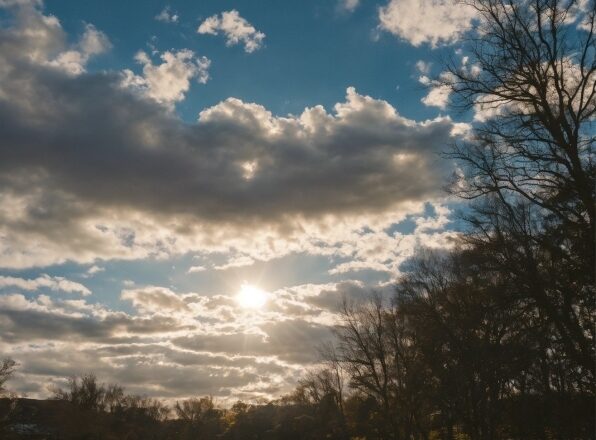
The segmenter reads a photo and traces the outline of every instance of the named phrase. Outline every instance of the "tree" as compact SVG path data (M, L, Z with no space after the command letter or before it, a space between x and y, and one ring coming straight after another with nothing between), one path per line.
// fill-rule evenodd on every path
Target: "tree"
M412 343L412 335L397 303L386 303L379 295L374 295L369 303L356 305L344 302L340 320L337 330L338 341L336 357L349 377L349 384L352 389L369 398L375 403L374 416L379 422L379 437L385 439L412 438L426 438L428 433L428 421L425 398L426 377L415 347Z
M223 412L216 407L211 397L204 397L198 399L194 398L178 402L174 405L174 410L179 420L184 422L183 438L195 438L199 435L205 438L214 438L215 435L223 431Z
M461 163L462 171L450 187L451 192L474 202L466 219L473 228L463 239L469 244L485 250L486 255L492 256L492 263L516 282L518 295L525 297L546 326L553 329L550 349L562 350L581 376L583 385L594 382L595 219L596 164L594 155L596 100L596 48L594 34L595 2L544 0L526 1L488 0L473 0L467 3L477 11L480 23L477 35L468 40L469 62L463 66L451 62L443 79L451 89L457 104L464 108L474 108L484 122L476 125L470 138L455 145L448 156Z
M423 252L410 263L410 270L401 280L397 288L401 313L408 322L414 345L422 358L419 365L427 368L431 385L427 390L436 427L446 430L446 438L454 438L454 428L459 425L471 439L494 439L504 418L502 404L514 391L516 380L528 369L536 353L528 336L527 322L523 320L523 310L514 297L503 295L509 288L507 279L486 265L481 254L473 250L454 250L445 256L428 251Z
M5 407L0 408L0 433L3 433L7 426L9 425L17 407L17 401L15 397L8 392L8 400ZM4 397L7 393L4 385L13 375L17 364L15 361L9 358L4 358L0 364L0 397Z
M66 400L83 409L97 411L103 411L105 406L104 403L105 392L106 392L104 384L98 383L95 374L85 374L81 378L75 377L70 378L68 382L68 390L59 389L54 390L54 398L60 400Z
M14 373L16 366L16 362L9 358L5 358L0 365L0 396L4 394L6 390L3 385L11 378Z

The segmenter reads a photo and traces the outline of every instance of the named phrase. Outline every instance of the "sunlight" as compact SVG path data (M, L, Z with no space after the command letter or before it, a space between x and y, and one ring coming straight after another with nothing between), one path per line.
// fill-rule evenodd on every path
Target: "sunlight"
M268 295L266 292L259 288L249 284L244 283L241 288L236 297L236 301L241 307L249 309L260 309L266 304Z

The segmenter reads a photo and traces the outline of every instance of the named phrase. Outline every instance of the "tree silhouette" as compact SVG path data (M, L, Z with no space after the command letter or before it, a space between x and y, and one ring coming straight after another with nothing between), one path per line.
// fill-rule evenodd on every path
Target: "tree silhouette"
M465 238L471 244L484 247L503 271L516 280L519 290L557 332L557 342L588 379L593 381L594 365L594 302L596 165L594 158L596 95L596 48L594 36L594 2L543 0L524 2L497 0L469 1L480 17L479 35L469 40L470 63L474 68L450 63L444 80L453 92L457 104L464 108L474 108L487 119L476 127L470 139L456 144L447 156L456 159L464 167L449 189L461 197L474 200L473 212L466 218L473 229ZM578 27L572 19L582 5L585 9Z

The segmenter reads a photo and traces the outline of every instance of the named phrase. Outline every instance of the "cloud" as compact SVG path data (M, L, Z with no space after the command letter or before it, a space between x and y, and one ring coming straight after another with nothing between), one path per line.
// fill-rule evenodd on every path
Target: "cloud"
M88 26L89 34L70 46L57 18L42 13L39 4L15 10L21 16L12 27L0 28L0 267L26 268L70 261L88 264L87 276L101 272L97 259L161 258L192 251L201 255L200 264L188 272L239 267L295 253L328 256L335 274L375 269L394 275L419 243L447 247L453 234L446 230L450 217L448 208L435 202L429 214L425 201L440 197L443 178L453 167L437 154L461 127L448 118L419 121L406 118L390 103L347 89L345 98L330 109L315 105L296 115L277 116L261 105L232 98L202 110L195 122L183 122L171 109L185 96L193 80L206 81L207 67L193 52L169 50L155 60L143 52L136 55L143 72L123 74L129 81L124 87L122 72L76 72L51 63L72 49L93 56L102 45ZM269 292L269 301L261 310L242 310L231 292L179 292L173 287L125 283L120 298L133 312L116 311L82 298L51 298L44 288L88 295L88 288L63 278L44 276L32 279L1 277L0 283L18 293L0 294L0 350L21 364L18 388L43 396L43 384L92 370L103 380L125 383L130 391L174 399L207 393L223 399L273 397L290 390L306 366L319 360L314 342L332 339L332 328L341 298L366 299L370 287L356 281L288 287ZM399 233L400 222L413 223L414 233ZM218 265L208 259L210 253L217 254Z
M137 337L171 334L182 331L187 331L192 327L187 324L182 323L171 317L162 316L140 317L134 317L121 312L113 312L99 308L94 308L84 303L55 302L43 295L34 300L27 300L23 295L17 294L0 295L0 320L3 330L0 339L10 343L31 343L35 341L79 341L103 343L117 343L121 341L134 341Z
M1 180L0 205L0 265L18 267L49 264L67 259L90 263L96 258L136 258L165 255L202 246L219 251L226 241L246 238L278 241L306 227L305 221L334 221L333 216L356 217L395 210L398 206L425 199L439 193L444 173L449 172L449 164L436 156L455 124L446 117L419 123L402 117L391 105L348 89L345 102L336 105L332 114L320 106L305 109L300 116L277 117L261 106L232 98L202 111L196 124L187 124L121 88L118 75L99 74L70 77L51 72L39 65L23 65L21 77L3 75L0 89ZM251 180L245 178L244 162L258 163ZM18 62L4 51L0 55L6 67ZM147 92L176 99L178 94L161 95L151 84Z
M475 15L473 7L451 0L389 0L388 4L383 7L379 8L379 28L392 34L416 46L427 43L433 47L444 44L451 44L457 41L470 27Z
M5 276L0 276L0 290L9 287L15 287L24 290L31 291L35 291L41 288L46 288L55 291L60 291L70 293L77 293L86 296L91 294L91 292L88 288L81 284L62 277L53 277L45 274L35 279L27 279Z
M0 8L8 8L14 17L14 22L8 27L0 29L0 50L5 54L24 59L33 63L50 67L74 76L85 72L88 61L94 56L105 52L111 48L111 44L107 36L90 24L86 24L84 32L77 42L71 45L67 44L67 37L58 19L52 15L44 15L41 11L41 2L25 1L0 3Z
M198 266L191 266L187 271L187 273L195 273L202 272L207 270L208 269L204 266L196 265Z
M342 11L350 13L354 11L359 5L360 4L360 0L338 0L338 4L337 6L340 11Z
M304 297L303 301L314 306L330 310L335 313L339 313L343 305L344 301L349 304L360 303L364 303L370 300L372 292L371 288L360 282L354 281L344 281L334 285L325 286L321 288L316 288L314 293ZM389 299L394 293L394 284L387 284L389 285L377 286L373 291Z
M105 270L106 269L97 265L92 265L87 271L85 275L87 277L89 277L101 272L104 272Z
M132 87L122 87L122 76L116 72L88 73L72 76L30 57L31 52L49 50L44 44L29 44L18 26L0 31L0 266L18 268L49 265L70 260L91 265L98 259L162 257L197 250L243 256L245 263L254 260L265 261L295 252L350 257L355 243L375 242L385 229L408 213L418 212L424 201L443 195L440 188L453 166L437 154L457 131L457 124L445 117L420 122L403 117L389 102L359 94L354 88L347 88L345 100L328 110L321 106L308 107L299 115L277 116L261 105L230 98L200 112L197 122L185 123L156 100L171 105L183 97L192 77L201 78L200 62L190 51L164 52L161 64L154 64L145 53L137 57L143 65L143 75L130 74ZM35 9L27 12L38 26L54 21ZM364 238L357 232L365 226L376 233ZM39 49L21 50L26 45ZM19 75L10 74L18 67Z
M329 326L309 322L299 319L291 319L261 324L259 328L264 333L234 333L211 335L184 336L173 340L173 344L180 347L197 351L204 351L235 356L239 355L248 356L275 356L284 361L292 363L309 363L316 362L319 358L315 341L322 344L332 338L332 332Z
M204 84L210 79L208 71L211 61L205 57L196 57L193 51L186 49L176 51L166 51L160 55L161 64L155 65L145 52L139 51L135 56L135 60L143 66L143 75L135 75L129 68L123 71L122 85L131 89L162 104L171 107L176 103L184 99L186 93L190 88L190 81L196 77L197 82Z
M99 31L91 24L87 24L84 32L79 42L74 48L60 53L55 59L48 62L48 64L56 67L73 75L78 75L85 72L85 66L91 57L98 55L107 51L111 48L111 44L108 38L103 32Z
M250 400L260 396L270 398L284 391L288 391L293 383L292 375L297 376L300 370L295 367L280 364L275 361L246 356L232 357L182 349L167 344L150 342L145 344L124 343L114 346L83 344L75 345L67 343L60 347L60 356L56 356L56 348L49 346L24 346L18 355L20 365L18 376L11 380L11 386L21 390L27 390L37 397L47 395L46 386L52 384L64 387L67 378L92 370L103 381L123 384L128 392L173 400L212 394L219 402L233 403L241 392Z
M166 6L160 13L155 16L155 20L166 23L177 23L179 19L179 15L175 12L172 11L170 6Z
M149 286L144 288L123 290L121 294L121 299L131 301L134 307L144 312L176 312L189 310L186 302L178 295L169 289L153 286Z
M209 17L202 22L196 31L200 34L206 34L217 35L222 32L226 37L226 45L231 46L243 43L245 52L250 53L254 52L262 47L265 34L257 30L235 10L222 12L219 16L217 14Z
M439 107L442 111L446 109L449 103L449 99L452 92L452 88L450 85L453 79L453 75L448 72L442 72L438 80L431 80L425 75L419 76L419 82L428 87L428 94L422 98L421 101L424 105L428 106Z
M295 318L281 318L276 312L268 312L254 320L254 316L240 314L225 324L218 321L208 322L204 315L177 313L186 310L184 304L195 307L195 312L205 305L204 298L191 294L178 295L164 287L150 286L124 292L122 296L133 301L139 313L136 317L82 301L55 301L42 295L30 300L19 294L0 295L0 323L3 329L0 339L3 354L14 357L20 363L19 380L15 385L16 391L33 391L35 397L48 396L43 387L49 383L61 384L67 377L92 370L103 380L124 383L129 391L165 398L183 398L190 395L210 394L222 399L237 399L240 394L245 398L271 397L290 390L306 363L317 362L318 356L313 340L322 341L332 337L330 326ZM211 313L222 314L216 307Z
M214 266L214 270L226 270L232 268L245 267L253 265L256 261L254 259L248 256L244 255L240 255L238 256L234 256L229 259L226 263L220 265Z
M422 60L418 60L415 65L418 72L424 75L428 75L430 72L431 67L432 63L430 62L426 62Z
M591 23L590 14L593 13L594 5L592 0L579 0L572 5L569 9L565 17L565 22L568 24L576 24L576 28L583 31L590 32L592 28Z

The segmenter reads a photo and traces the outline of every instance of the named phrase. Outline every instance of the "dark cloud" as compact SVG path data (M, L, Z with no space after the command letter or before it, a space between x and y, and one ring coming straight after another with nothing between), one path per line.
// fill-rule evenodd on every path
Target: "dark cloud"
M230 389L241 387L260 381L268 375L278 374L279 368L272 369L267 365L254 363L241 367L220 366L214 362L210 364L199 362L183 365L170 360L163 362L163 358L152 353L151 346L137 345L135 350L125 357L106 356L105 352L88 349L77 350L72 347L62 347L60 357L52 348L23 353L17 357L20 363L19 373L23 376L42 378L56 378L56 382L60 383L62 378L93 372L103 380L112 381L125 385L129 392L161 397L165 398L187 396L213 395L224 396L230 393ZM23 391L35 392L34 388L25 382ZM169 351L162 346L162 352L169 355Z
M323 289L315 295L304 297L304 302L320 308L327 309L333 312L339 312L342 308L344 302L348 304L357 304L369 301L374 293L388 299L394 295L395 289L392 284L382 287L378 287L372 290L371 287L358 282L347 281L337 284L333 289Z
M19 364L19 379L16 383L17 390L44 395L43 387L30 383L61 383L63 378L93 372L103 380L125 384L130 391L165 398L209 394L224 397L247 388L246 395L267 394L266 389L287 389L298 366L292 363L312 362L315 352L313 342L330 336L328 327L297 320L264 323L259 326L264 335L222 334L202 334L196 326L185 324L188 320L186 316L164 317L156 314L133 316L99 307L86 305L81 301L78 313L69 313L65 308L66 302L52 302L43 295L31 301L21 295L0 295L0 351L13 357Z
M144 311L161 311L172 312L189 311L188 305L183 298L167 288L152 286L136 289L128 289L123 291L121 295L122 299L132 301L133 306Z
M259 328L266 334L242 333L195 335L173 339L172 343L180 347L194 350L221 353L232 355L275 356L285 361L295 363L306 363L319 361L318 346L333 337L330 327L297 319L262 324Z
M175 318L161 316L141 317L133 317L121 312L113 312L104 317L97 317L88 315L66 314L60 310L54 309L12 307L8 304L11 297L3 297L5 303L0 305L0 339L10 343L44 340L71 340L105 342L115 342L122 341L124 337L132 335L147 335L193 329L194 327L178 322Z
M182 236L195 234L204 227L232 228L230 232L268 226L281 232L301 220L315 220L327 215L352 215L385 211L403 202L418 201L437 193L447 166L436 154L450 137L455 124L447 118L419 123L400 116L390 104L358 94L354 89L348 89L346 102L337 104L332 114L319 107L305 110L301 116L275 117L261 106L231 98L200 113L197 123L184 123L164 107L123 87L121 73L68 74L53 62L66 49L60 24L31 7L23 8L14 27L0 30L0 196L7 209L0 211L0 223L5 234L12 237L3 244L8 251L17 254L36 237L48 248L68 249L63 254L89 261L117 247L122 255L139 244L139 232L130 224L132 216L140 215ZM115 231L111 242L97 238L107 230ZM34 38L24 37L31 28L43 30ZM164 248L176 245L163 242ZM90 232L90 223L97 227Z
M70 376L93 372L103 380L123 383L132 391L168 398L204 394L221 396L244 396L269 395L274 391L289 390L296 380L297 373L307 365L319 361L318 346L334 337L330 326L299 319L283 319L276 314L267 312L251 324L247 315L221 327L210 326L210 333L204 333L197 320L184 313L166 317L142 308L142 315L134 316L78 301L53 301L43 295L27 300L22 294L0 296L0 351L13 357L20 364L18 390L34 392L29 382L46 383Z

